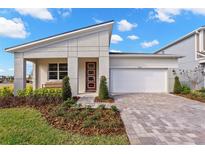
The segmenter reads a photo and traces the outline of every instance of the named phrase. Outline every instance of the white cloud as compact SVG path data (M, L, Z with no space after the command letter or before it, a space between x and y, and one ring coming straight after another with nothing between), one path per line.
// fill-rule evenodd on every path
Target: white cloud
M14 68L9 68L8 71L14 71Z
M129 35L127 38L131 40L135 40L139 39L139 37L135 35Z
M197 15L201 15L205 16L205 9L203 8L187 8L189 9L184 9L184 10L192 12L192 13Z
M27 38L25 37L29 34L26 31L24 24L20 18L14 18L10 20L3 17L0 17L0 36L8 37L13 38Z
M122 20L118 22L117 21L118 26L118 30L121 31L129 31L138 26L136 25L138 24L128 22L128 21L124 19Z
M19 14L24 15L28 15L41 20L53 20L53 16L52 15L48 10L49 9L43 8L19 8L15 9Z
M6 71L4 69L0 69L0 73L2 73Z
M180 15L181 11L181 9L168 9L160 8L158 9L154 9L154 13L150 15L152 16L149 16L153 19L157 19L163 22L166 22L171 23L175 22L174 18L172 17L179 15Z
M120 36L116 34L113 34L111 38L111 43L117 44L118 43L124 40L123 39L121 36Z
M67 9L63 8L65 9L60 9L57 11L59 15L60 15L65 18L66 17L70 16L72 12L72 9L70 8L65 8Z
M110 52L115 53L121 53L123 51L117 50L110 50Z
M147 41L141 43L141 47L144 48L149 48L155 46L159 44L159 41L155 40L151 41L147 42Z
M197 15L201 15L205 16L205 9L201 8L193 8L177 9L170 9L160 8L158 9L154 9L154 12L150 12L150 19L158 19L160 21L170 23L176 22L175 21L174 17L180 15L184 12L190 12Z
M105 21L98 19L94 17L92 18L95 22L96 23L101 23Z

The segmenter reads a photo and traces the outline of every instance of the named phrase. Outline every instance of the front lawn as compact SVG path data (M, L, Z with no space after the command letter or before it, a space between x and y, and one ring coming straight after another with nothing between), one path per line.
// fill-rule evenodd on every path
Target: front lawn
M112 135L83 135L78 133L74 133L57 129L51 126L42 115L42 113L35 109L30 107L21 107L17 108L10 108L0 109L0 144L129 144L126 134Z

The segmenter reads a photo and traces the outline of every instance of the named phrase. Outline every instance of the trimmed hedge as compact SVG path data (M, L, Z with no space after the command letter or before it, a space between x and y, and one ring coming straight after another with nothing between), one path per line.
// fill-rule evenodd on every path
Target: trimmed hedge
M175 95L176 94L180 94L182 92L182 88L181 84L179 80L179 77L177 76L175 77L174 90Z
M2 87L4 88L0 88L0 97L8 97L13 96L13 88L9 87Z
M32 96L37 97L48 97L46 96L53 97L62 97L62 89L57 88L53 89L55 88L41 88L33 90L31 86L29 86L22 90L18 90L17 92L17 96L22 97L28 97Z
M101 76L100 82L99 93L99 98L103 100L108 99L109 99L109 94L107 85L107 81L105 76Z
M69 77L67 76L63 78L63 82L62 93L62 97L64 101L65 101L70 98L72 97L71 86L70 87Z

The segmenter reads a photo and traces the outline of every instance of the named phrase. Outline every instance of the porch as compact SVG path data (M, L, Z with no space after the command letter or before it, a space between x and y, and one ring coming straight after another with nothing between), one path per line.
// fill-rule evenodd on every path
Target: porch
M69 76L70 80L71 87L73 95L79 95L83 96L87 95L96 96L98 92L99 82L99 58L97 57L79 57L81 58L76 58L75 60L68 58L25 58L21 61L17 59L15 60L18 60L18 65L15 65L15 82L14 80L15 93L16 93L18 89L22 89L25 88L26 84L26 74L27 74L26 70L27 64L26 62L28 61L32 63L32 83L33 89L46 87L49 88L58 88L62 87L62 80L65 76Z

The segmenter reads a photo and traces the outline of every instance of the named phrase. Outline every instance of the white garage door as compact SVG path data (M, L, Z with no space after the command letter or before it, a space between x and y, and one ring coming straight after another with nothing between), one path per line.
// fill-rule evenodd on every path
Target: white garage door
M155 93L163 92L167 92L167 69L131 69L125 68L127 69L111 69L110 88L111 92L114 93L127 93L146 92L151 92Z

